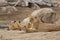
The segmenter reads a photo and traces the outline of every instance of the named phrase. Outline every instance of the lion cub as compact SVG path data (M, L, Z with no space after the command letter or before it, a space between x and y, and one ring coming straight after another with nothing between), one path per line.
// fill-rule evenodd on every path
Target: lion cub
M10 24L8 29L11 30L21 30L20 23L20 21L14 21L14 22Z

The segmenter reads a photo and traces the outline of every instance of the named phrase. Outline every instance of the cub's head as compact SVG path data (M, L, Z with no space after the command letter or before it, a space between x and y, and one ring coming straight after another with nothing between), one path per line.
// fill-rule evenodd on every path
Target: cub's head
M35 16L30 16L30 22L36 22L37 21L37 17Z
M10 24L20 24L22 22L18 20L14 20L13 22L12 20Z
M33 23L40 23L38 22L42 23L42 21L38 18L40 17L34 16L30 16L30 22Z
M21 23L21 21L15 21L12 23Z

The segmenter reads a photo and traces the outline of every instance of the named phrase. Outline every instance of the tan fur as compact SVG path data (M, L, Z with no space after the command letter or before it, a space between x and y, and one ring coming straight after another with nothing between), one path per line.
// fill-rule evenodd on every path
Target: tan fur
M16 21L10 25L9 26L9 30L21 30L20 23L19 21Z
M26 32L28 33L33 32L37 32L37 31L33 26L33 24L28 23L26 26Z
M33 23L33 27L38 31L42 32L53 31L60 31L60 27L58 27L54 24L52 24L48 23L50 24L41 22L41 19L40 21L38 17L31 16L30 19L31 23ZM32 27L32 26L31 25L31 27Z

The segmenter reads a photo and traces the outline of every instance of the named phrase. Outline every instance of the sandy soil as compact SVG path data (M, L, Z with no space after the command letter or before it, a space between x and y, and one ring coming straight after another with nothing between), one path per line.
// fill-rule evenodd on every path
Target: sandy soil
M9 31L5 30L4 32L4 30L0 30L0 40L60 40L60 31L54 32L43 32L31 33L24 33L23 31L19 32L21 31L11 31L13 30Z

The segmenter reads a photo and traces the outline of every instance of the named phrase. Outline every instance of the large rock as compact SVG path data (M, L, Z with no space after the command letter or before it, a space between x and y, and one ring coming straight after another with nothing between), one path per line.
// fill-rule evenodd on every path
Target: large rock
M4 6L8 5L7 1L3 0L0 0L0 6Z
M60 7L60 0L51 0L52 5L55 7Z
M38 16L42 22L49 23L54 23L56 19L56 14L53 9L49 8L41 8L41 9L33 11L31 15L34 16Z
M8 1L10 5L11 4L12 4L24 6L28 6L29 4L29 3L41 5L50 6L51 7L52 6L56 7L60 7L60 0L0 0L0 5L4 5L9 4L7 3Z

